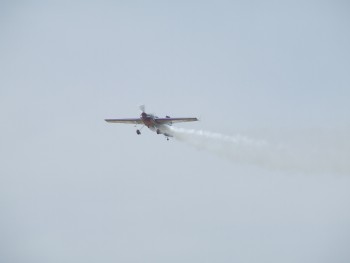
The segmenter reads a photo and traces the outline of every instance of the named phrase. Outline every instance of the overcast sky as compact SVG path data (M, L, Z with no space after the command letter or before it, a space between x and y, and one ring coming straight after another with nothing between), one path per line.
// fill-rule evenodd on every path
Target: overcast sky
M258 166L239 164L174 140L168 140L143 128L141 136L137 136L133 125L107 124L105 118L139 117L138 105L145 104L147 110L160 116L201 117L201 122L179 124L178 127L218 132L228 135L239 134L286 141L314 139L318 145L326 145L324 137L339 148L343 160L350 159L350 73L350 7L347 1L60 1L1 1L0 9L0 260L5 263L120 262L279 262L287 263L302 262L350 262L350 174L310 173L269 170ZM318 149L327 152L327 146Z

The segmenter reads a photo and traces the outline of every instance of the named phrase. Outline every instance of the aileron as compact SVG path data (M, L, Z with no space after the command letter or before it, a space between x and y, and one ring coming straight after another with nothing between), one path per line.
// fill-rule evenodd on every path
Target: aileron
M155 119L156 122L160 124L173 123L187 122L191 122L198 121L198 119L196 118L159 118Z
M141 119L139 118L131 118L127 119L105 119L106 122L112 123L116 123L133 124L141 124L143 123Z

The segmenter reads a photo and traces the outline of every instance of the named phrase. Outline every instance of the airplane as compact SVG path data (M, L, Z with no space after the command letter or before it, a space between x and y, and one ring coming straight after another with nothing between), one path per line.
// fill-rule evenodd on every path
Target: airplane
M139 136L141 133L141 129L145 126L158 134L163 134L169 141L169 137L173 137L171 133L169 133L169 128L173 123L198 121L198 118L193 117L187 118L189 117L183 118L171 118L169 115L164 118L160 118L152 114L145 113L145 106L141 104L140 109L142 113L139 118L135 118L113 119L105 119L106 122L113 123L135 124L135 128L139 124L143 125L141 128L136 130L136 132Z

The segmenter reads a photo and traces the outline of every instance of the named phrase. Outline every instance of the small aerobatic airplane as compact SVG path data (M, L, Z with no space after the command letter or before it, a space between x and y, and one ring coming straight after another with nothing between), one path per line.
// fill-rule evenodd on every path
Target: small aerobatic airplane
M169 137L174 137L168 132L170 127L173 123L186 122L198 121L198 119L196 118L172 118L169 116L164 117L166 118L160 118L152 114L147 114L145 111L145 106L141 104L140 109L142 112L139 118L116 119L105 119L106 122L113 123L135 124L135 126L139 124L143 125L141 128L136 130L136 132L138 135L142 134L140 130L145 126L147 126L150 130L154 131L158 134L163 134L169 141Z

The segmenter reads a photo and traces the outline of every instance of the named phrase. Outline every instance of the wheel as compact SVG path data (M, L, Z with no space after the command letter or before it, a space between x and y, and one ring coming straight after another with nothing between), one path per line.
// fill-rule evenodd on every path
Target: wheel
M139 136L141 134L140 130L136 130L136 132Z
M161 132L158 128L156 132L158 134L160 134Z

